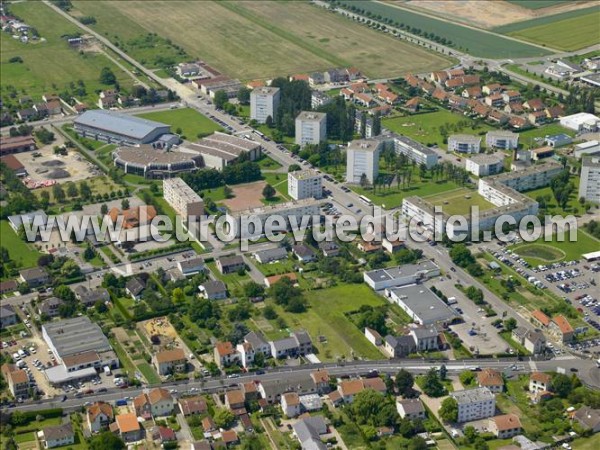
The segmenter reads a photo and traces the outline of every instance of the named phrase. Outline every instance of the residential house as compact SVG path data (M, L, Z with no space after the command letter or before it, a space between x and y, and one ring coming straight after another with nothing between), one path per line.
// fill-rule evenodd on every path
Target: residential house
M324 241L320 243L319 244L319 248L325 257L331 257L339 255L340 251L340 249L339 245L334 242L330 241Z
M217 428L215 423L212 417L210 416L206 416L206 417L202 419L201 423L203 429L205 433L209 433L216 430Z
M223 299L227 298L227 289L226 285L223 281L217 280L211 280L206 282L199 286L199 296L209 300L216 300Z
M38 118L43 118L48 116L49 114L48 108L46 103L38 103L40 104L35 104L33 107L37 113Z
M534 310L531 315L531 321L534 325L538 327L543 328L547 327L550 323L551 319L545 314L540 310Z
M0 282L0 295L11 293L17 290L18 286L18 283L14 280L5 280L7 281ZM4 326L4 316L0 316L0 328ZM8 326L12 323L7 323Z
M409 334L413 339L416 346L416 351L432 351L439 350L439 333L435 327L419 327L415 328L411 328Z
M342 88L339 93L339 95L343 97L345 101L350 101L353 99L354 95L354 91L350 89L346 88Z
M436 88L432 94L432 97L437 100L441 102L446 102L448 97L448 95L445 90L438 88Z
M36 115L38 114L36 110L32 108L25 108L18 111L17 114L18 119L22 120L23 121L28 121L38 116Z
M511 102L507 104L504 108L504 112L510 114L521 114L525 111L524 110L522 103L518 101L514 101L516 102Z
M377 241L373 239L371 235L365 235L365 239L359 240L357 244L357 248L363 252L368 254L370 253L374 253L382 249L382 245L381 241Z
M477 373L477 383L479 387L485 387L489 389L494 394L503 392L504 386L504 381L501 373L493 369L489 368L484 368L483 370Z
M240 389L233 390L229 390L225 392L225 404L231 411L239 410L245 407L245 396L244 392Z
M522 327L516 327L512 332L512 339L517 342L524 346L529 352L535 355L543 352L545 345L546 340L544 334L539 330L529 330Z
M462 92L462 97L466 98L477 99L481 98L482 96L482 91L481 87L477 86L472 86L465 88Z
M372 343L374 346L378 346L382 344L383 340L380 334L375 330L371 328L367 327L365 327L364 332L364 334L368 341Z
M545 110L547 118L550 120L560 119L558 118L564 117L565 113L564 109L560 106L552 106L554 107L549 107Z
M62 113L62 105L59 99L54 99L46 102L46 107L49 115L57 115Z
M317 257L313 249L304 244L298 244L293 246L292 251L293 253L301 262L306 263L314 261Z
M551 385L551 376L547 374L540 372L532 372L530 375L529 388L529 392L534 393L549 392L552 390Z
M520 102L521 98L521 95L519 91L513 90L508 90L502 93L502 97L505 103L507 103Z
M524 108L530 111L536 112L537 111L544 111L546 107L542 100L539 98L533 98L535 99L530 99L528 100L523 104Z
M77 299L87 308L92 307L99 301L105 303L110 301L110 295L107 289L103 288L98 288L93 290L89 290L84 286L82 285L77 288L74 291Z
M186 277L192 276L205 271L206 269L205 263L203 259L198 257L182 260L177 262L177 267L182 274Z
M279 403L282 395L288 392L295 392L300 396L317 393L317 387L310 374L302 373L296 373L292 371L285 374L285 376L278 379L264 380L258 384L257 388L263 402L270 404Z
M200 397L186 397L179 399L178 403L182 414L186 417L194 415L198 415L205 414L208 410L207 404L204 398Z
M221 437L226 447L228 447L239 444L239 438L235 430L227 430L222 432L221 433Z
M242 269L245 269L245 263L242 256L238 255L231 255L229 256L223 256L217 259L216 264L218 270L223 274L228 274L237 272Z
M418 398L410 399L401 399L399 397L396 401L396 407L399 415L402 419L407 418L411 420L420 419L426 419L426 414L425 409L422 403Z
M325 80L322 72L316 72L309 75L309 80L308 80L310 85L317 85L322 84L326 81Z
M328 432L328 428L322 416L315 416L313 417L307 417L297 421L297 422L292 425L293 430L293 434L300 443L301 448L305 450L323 450L327 448L321 440L320 436Z
M522 426L519 417L514 413L496 416L490 419L489 424L489 430L499 439L508 439L514 437L522 432Z
M414 113L418 112L421 103L421 99L418 97L414 97L408 100L407 100L404 106L408 111Z
M359 93L354 95L354 101L359 104L365 107L369 107L375 104L375 102L372 96L368 94L364 93Z
M525 118L513 116L509 120L509 124L513 129L517 129L517 130L525 128L528 126L528 122Z
M293 284L297 284L297 277L295 273L291 272L289 273L278 275L274 275L269 277L265 277L264 282L266 287L268 288L272 286L276 283L283 278L286 278L290 280Z
M486 97L484 101L486 105L497 108L502 106L504 102L503 96L501 94L495 93L497 94L492 94Z
M92 433L97 433L108 428L114 417L113 409L108 403L102 402L96 402L88 407L86 415L87 423L88 427Z
M145 288L145 282L141 278L137 277L133 277L126 282L125 289L126 293L130 296L135 300L140 300L143 292Z
M344 380L338 384L338 390L344 402L348 404L352 402L355 396L366 389L372 389L383 394L384 394L388 391L384 382L380 377L375 378Z
M159 441L164 446L165 443L176 442L177 440L176 434L174 430L168 427L163 426L159 426L155 428L153 435L153 439Z
M15 399L22 398L20 399L25 399L29 397L29 378L25 370L23 370L12 364L4 363L0 369L0 370L8 386L8 389Z
M114 108L118 106L118 93L114 91L103 91L99 93L98 107L102 109L107 109Z
M387 335L384 339L384 349L390 358L398 358L405 357L411 353L413 353L416 351L416 347L415 342L412 336L408 335L400 336L395 336Z
M258 251L254 253L254 257L256 261L262 264L266 264L271 262L278 261L286 259L288 255L286 250L283 246L274 248Z
M215 346L214 352L215 362L217 366L221 368L235 364L240 361L240 355L233 346L231 342L227 341L223 342L217 342Z
M150 390L147 394L143 393L134 398L134 407L137 415L143 417L157 417L170 415L174 409L174 403L173 398L169 392L162 388L157 388Z
M177 348L172 350L166 350L157 352L153 357L153 361L159 375L163 376L179 372L185 372L187 366L187 362L184 350L180 348Z
M115 419L115 423L110 426L111 431L117 432L125 442L134 442L142 439L143 435L143 431L135 413L118 414Z
M18 317L11 305L0 305L0 329L17 323Z
M444 83L449 77L448 73L445 71L435 71L437 72L432 72L430 75L430 80L437 83Z
M41 301L38 306L38 314L46 316L50 318L54 318L59 316L59 310L60 306L64 304L63 300L56 297L51 297Z
M573 420L577 421L585 430L591 430L592 433L596 433L600 432L600 409L593 409L588 406L583 406L575 411L573 415Z
M286 393L281 396L281 407L284 415L290 418L294 418L301 414L301 405L299 395L295 392L289 392L291 393Z
M316 386L317 392L322 395L328 393L330 390L330 383L329 385L330 377L329 372L325 369L318 369L318 370L311 372L311 377Z
M562 315L558 315L553 317L548 327L550 334L564 343L571 342L574 337L574 330L566 318Z
M40 432L38 434L46 449L69 445L74 444L75 440L75 434L70 422L61 425L46 427Z
M497 123L501 123L505 120L509 120L507 116L501 112L497 110L491 110L489 114L487 119L492 122Z
M498 93L502 92L502 87L500 84L496 83L491 83L493 84L488 84L483 86L482 91L484 94L489 95Z
M527 116L528 119L530 123L534 125L538 125L546 122L547 118L546 112L544 111L531 111Z
M271 356L271 346L260 332L249 332L244 338L244 343L238 344L237 349L241 359L242 365L245 367L252 365L256 354L261 353L267 358Z
M31 288L39 287L48 283L50 279L49 275L45 268L38 267L19 271L19 280L21 283L25 283Z

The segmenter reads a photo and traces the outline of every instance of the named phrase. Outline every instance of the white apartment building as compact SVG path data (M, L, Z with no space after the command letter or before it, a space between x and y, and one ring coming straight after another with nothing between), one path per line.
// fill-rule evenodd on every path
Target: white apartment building
M172 208L186 221L190 215L198 217L204 215L204 203L202 198L186 183L180 178L163 179L163 197Z
M448 150L450 151L462 153L475 154L480 153L481 147L481 137L477 136L462 134L455 135L448 136Z
M393 135L393 139L394 149L397 154L405 154L409 160L414 161L417 165L424 164L430 169L438 163L438 156L435 151L405 136Z
M326 113L322 113L309 111L301 111L295 120L295 143L302 147L308 144L318 144L321 142L326 140L326 127L327 117Z
M596 203L600 203L600 157L595 157L587 156L582 159L582 166L580 178L579 193L579 198L583 197L586 201L590 201Z
M232 228L230 232L236 237L246 238L259 236L264 233L264 229L267 224L267 219L272 216L282 216L282 223L272 222L273 219L269 220L269 224L278 229L290 226L290 220L293 216L300 225L303 216L319 216L321 201L313 198L307 198L301 200L271 205L239 211L227 213L227 219ZM248 225L247 229L242 229L242 218ZM254 221L261 224L261 228L250 222Z
M458 417L457 422L461 423L476 420L482 419L494 416L495 412L495 396L487 387L478 388L452 392L450 396L456 400L458 404Z
M300 200L308 198L322 198L322 175L311 169L306 169L288 173L288 195L295 200Z
M384 143L383 141L376 139L363 139L359 140L351 141L348 145L346 153L347 157L347 167L346 182L358 184L364 173L371 184L376 179L379 173L379 155Z
M257 122L262 124L266 122L269 116L275 121L279 105L280 99L280 89L276 87L260 87L253 90L250 95L250 107L251 112L250 116L252 120L256 120Z
M495 155L482 154L478 155L474 155L466 160L466 170L471 173L479 177L494 175L499 173L503 170L504 163L502 155Z
M489 148L496 148L506 150L512 150L518 148L518 143L519 135L516 133L508 131L491 131L486 134L486 146Z

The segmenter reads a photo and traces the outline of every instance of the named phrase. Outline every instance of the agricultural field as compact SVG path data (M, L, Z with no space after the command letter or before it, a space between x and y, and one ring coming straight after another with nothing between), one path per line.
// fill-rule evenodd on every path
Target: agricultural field
M486 200L475 191L463 188L453 190L425 197L423 199L435 206L441 206L444 213L451 215L459 215L468 216L471 211L471 207L475 206L479 206L479 211L483 211L495 208L494 205Z
M410 11L402 7L400 3L391 5L364 0L352 1L353 5L370 12L376 16L387 17L395 22L407 24L424 32L431 33L452 41L453 47L467 52L474 56L494 58L507 58L530 57L545 55L550 53L543 49L501 37L497 35L473 28L464 26L442 19L438 19L429 15Z
M382 126L396 133L409 137L426 145L437 145L445 148L444 139L440 131L442 126L446 126L452 130L449 134L463 133L468 134L477 134L484 133L494 128L484 123L479 123L461 115L450 112L446 110L438 110L440 111L430 113L384 119L382 121Z
M22 268L36 267L38 259L41 254L30 244L25 242L17 236L7 220L1 220L0 223L1 246L7 248L11 260L15 262L17 267Z
M128 41L150 33L156 33L184 49L191 58L200 58L229 76L243 79L266 78L294 73L328 69L334 67L355 66L374 78L396 76L410 72L424 72L451 65L448 59L354 23L303 2L242 2L169 2L163 1L145 2L142 9L140 1L122 2L92 2L74 1L77 14L94 16L98 22L93 27L114 41ZM211 17L199 26L198 17ZM132 57L138 57L136 48L130 50Z
M570 0L507 0L508 2L519 6L525 8L534 10L541 9L562 4L567 2Z
M541 239L533 243L522 243L509 247L511 250L520 255L531 264L536 265L565 260L575 260L580 259L582 254L588 253L593 249L600 248L600 242L582 230L577 230L577 242L570 242L566 233L564 242L558 241L556 235L552 235L552 240L547 242Z
M140 117L147 119L156 121L171 125L171 129L174 133L179 127L181 130L182 138L194 141L199 138L209 135L216 131L222 131L222 128L202 114L195 110L190 108L183 108L181 109L168 110L141 114Z
M506 33L508 35L560 50L567 51L572 51L593 45L599 42L600 38L600 31L599 27L600 19L600 10L596 9L585 14L560 20L556 20L535 26L529 27ZM583 12L588 10L581 10L577 12ZM551 15L548 19L552 19Z
M133 79L121 70L103 54L87 52L82 54L78 51L70 48L62 36L78 33L79 29L53 11L41 1L11 4L10 11L21 18L28 24L36 28L43 39L25 44L4 33L0 43L1 53L2 97L7 107L7 87L12 86L18 91L18 95L28 95L40 103L43 93L60 93L69 89L69 82L77 83L79 79L84 82L87 95L79 99L92 104L97 98L95 91L108 88L100 83L99 78L102 68L109 67L113 72L122 88L127 89L133 85ZM23 59L23 63L9 63L10 59L17 56Z

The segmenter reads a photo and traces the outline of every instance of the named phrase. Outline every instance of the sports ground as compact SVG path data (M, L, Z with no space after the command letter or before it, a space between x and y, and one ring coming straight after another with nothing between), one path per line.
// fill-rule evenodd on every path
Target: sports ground
M486 200L475 191L464 188L459 188L437 194L425 197L423 199L435 206L441 206L444 213L451 215L460 215L467 216L470 214L472 206L477 206L480 212L491 209L496 206Z

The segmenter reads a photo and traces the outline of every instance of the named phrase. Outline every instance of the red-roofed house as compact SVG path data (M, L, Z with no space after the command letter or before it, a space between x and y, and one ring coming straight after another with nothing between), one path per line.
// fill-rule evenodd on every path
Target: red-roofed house
M536 310L532 312L532 316L531 320L533 324L539 327L547 327L550 323L551 319L544 313L540 310Z
M567 343L573 340L574 330L566 318L562 315L556 315L551 321L548 327L550 334L561 340L561 342Z
M231 365L240 361L240 355L230 341L216 343L214 351L215 363L221 368Z
M421 101L419 97L414 97L410 99L405 103L405 108L409 111L414 113L417 112L420 106Z
M551 376L542 372L534 372L530 374L529 391L532 393L544 392L548 392L552 389L551 386Z

